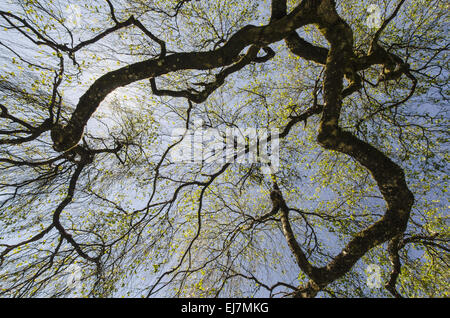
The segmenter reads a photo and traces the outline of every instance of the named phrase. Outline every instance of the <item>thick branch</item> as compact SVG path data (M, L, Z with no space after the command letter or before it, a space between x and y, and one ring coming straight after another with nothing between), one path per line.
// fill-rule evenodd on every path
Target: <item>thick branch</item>
M268 47L263 48L267 55L260 57L257 56L260 48L256 46L251 46L245 55L241 57L239 61L215 75L216 79L213 83L201 84L206 87L203 91L194 93L190 90L175 91L169 90L161 90L157 88L155 78L150 78L152 93L158 96L162 96L183 97L197 104L204 102L213 92L223 84L228 76L238 71L253 62L262 63L267 61L275 55L274 51Z
M378 221L366 229L357 234L334 260L326 266L326 274L317 283L322 286L345 274L369 249L388 240L405 231L414 198L406 184L405 177L402 169L382 152L348 132L343 131L339 126L339 118L342 101L342 88L345 69L353 56L353 43L352 32L347 24L337 14L331 1L322 1L321 9L322 17L320 24L321 29L331 46L326 65L324 85L324 99L325 103L318 137L318 141L324 148L341 152L352 157L371 172L387 204L386 214Z

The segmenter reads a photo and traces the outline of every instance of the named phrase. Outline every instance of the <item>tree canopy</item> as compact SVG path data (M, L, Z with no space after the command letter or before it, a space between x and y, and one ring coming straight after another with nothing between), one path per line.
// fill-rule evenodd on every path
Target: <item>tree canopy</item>
M0 278L0 295L4 297L188 297L448 297L449 259L448 194L448 2L441 0L375 0L370 2L349 0L219 0L209 1L187 0L7 0L0 4ZM279 131L279 166L265 174L261 162L207 160L179 162L170 153L187 135L173 139L173 129L192 130L200 128L217 130L254 128ZM77 284L67 283L72 276Z

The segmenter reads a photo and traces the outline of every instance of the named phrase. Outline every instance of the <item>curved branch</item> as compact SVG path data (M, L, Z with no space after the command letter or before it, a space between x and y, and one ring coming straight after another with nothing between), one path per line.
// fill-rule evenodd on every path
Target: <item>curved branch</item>
M322 0L317 12L319 19L319 28L329 42L331 47L328 53L323 87L324 97L324 105L317 139L320 145L326 149L337 151L350 156L371 172L387 205L387 210L382 218L367 228L356 234L341 252L326 266L319 268L310 264L295 237L289 223L288 214L289 210L276 184L274 186L275 199L273 203L281 208L282 214L283 231L289 246L296 259L299 266L310 278L308 284L300 289L295 296L306 297L314 297L319 291L332 282L346 274L360 258L372 248L403 233L407 225L414 198L406 183L403 170L382 152L349 132L343 131L339 125L339 120L343 96L343 86L344 76L354 58L353 47L353 36L352 31L346 22L336 13L334 0Z

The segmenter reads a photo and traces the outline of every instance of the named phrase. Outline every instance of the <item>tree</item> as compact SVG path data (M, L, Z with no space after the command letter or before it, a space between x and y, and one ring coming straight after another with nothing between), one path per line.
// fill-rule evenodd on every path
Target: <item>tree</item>
M372 2L320 0L287 1L183 0L157 1L129 0L67 3L63 1L14 0L0 6L2 75L0 85L0 190L0 248L0 295L17 297L73 295L73 279L80 280L77 293L86 296L289 296L298 297L395 296L448 296L447 164L448 126L447 102L448 46L445 24L449 4L439 0L381 0ZM280 167L264 175L261 164L212 161L176 162L170 154L182 140L169 137L174 128L192 129L199 119L207 129L239 128L280 129Z

